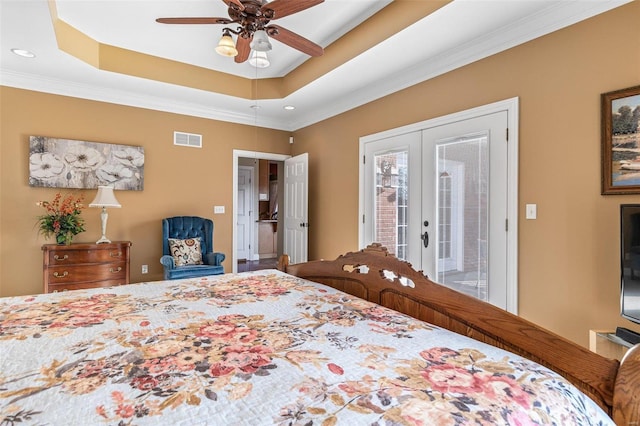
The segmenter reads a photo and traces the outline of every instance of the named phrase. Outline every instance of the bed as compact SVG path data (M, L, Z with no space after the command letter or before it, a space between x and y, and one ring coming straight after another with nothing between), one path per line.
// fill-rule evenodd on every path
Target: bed
M391 425L538 424L633 425L639 422L640 349L632 348L621 364L601 357L506 312L433 283L376 244L364 250L340 256L337 260L290 265L283 256L276 270L134 284L104 289L94 289L0 299L0 424L104 425Z

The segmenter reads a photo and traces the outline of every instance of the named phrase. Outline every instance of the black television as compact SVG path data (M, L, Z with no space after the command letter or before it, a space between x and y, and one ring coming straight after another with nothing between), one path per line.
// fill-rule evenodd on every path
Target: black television
M620 207L620 230L621 252L621 316L635 323L640 324L640 204L622 204ZM640 342L640 334L624 328L619 327L616 331L617 336L629 342L634 343Z

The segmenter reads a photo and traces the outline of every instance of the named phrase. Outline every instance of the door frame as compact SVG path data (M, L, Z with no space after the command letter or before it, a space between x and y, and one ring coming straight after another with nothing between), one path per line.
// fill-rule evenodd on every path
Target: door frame
M508 111L508 132L507 177L509 184L507 195L507 257L506 261L507 273L507 310L512 313L517 314L518 310L518 175L519 115L519 97L512 98L442 116L416 123L361 137L359 141L359 221L359 248L364 248L364 224L362 219L365 213L364 196L364 183L365 179L364 166L364 148L366 143L378 140L449 124L503 111Z
M254 151L241 150L233 149L233 156L232 179L232 249L231 257L232 272L237 274L238 268L237 263L238 259L237 252L237 216L238 202L237 198L239 158L252 158L256 160L260 160L283 161L291 157L291 155ZM254 240L252 244L256 243L255 238L256 232L254 232Z

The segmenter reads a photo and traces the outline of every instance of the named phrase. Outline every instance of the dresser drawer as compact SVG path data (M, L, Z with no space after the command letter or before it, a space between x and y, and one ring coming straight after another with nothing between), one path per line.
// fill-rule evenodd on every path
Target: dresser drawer
M109 280L105 281L86 283L76 283L54 284L49 283L47 293L67 291L83 289L95 288L108 287L112 287L125 284L119 280Z
M111 262L124 261L126 257L126 253L122 250L118 248L114 248L110 249L88 250L53 250L48 253L49 266L58 265L63 265L83 263L96 263Z
M124 282L126 278L126 266L125 262L118 262L114 263L110 263L90 265L79 265L53 266L48 268L48 281L49 285L62 283L83 282L109 280L120 280Z

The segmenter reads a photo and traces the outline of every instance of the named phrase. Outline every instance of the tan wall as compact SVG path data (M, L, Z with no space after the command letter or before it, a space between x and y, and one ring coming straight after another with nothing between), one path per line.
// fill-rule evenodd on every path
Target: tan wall
M232 227L232 149L290 154L289 132L261 129L257 133L254 127L34 92L0 87L0 253L0 295L7 296L42 292L42 260L41 245L47 241L37 234L36 217L45 211L34 204L39 200L50 200L58 190L28 187L28 163L29 135L38 135L99 142L144 146L145 150L145 185L143 191L117 191L116 195L123 208L109 210L107 237L112 240L132 240L131 263L131 282L162 279L161 252L161 218L175 215L196 215L214 219L214 248L227 254L224 270L231 271ZM86 232L76 236L76 242L95 242L100 236L100 209L88 208L81 213L86 221ZM203 149L173 146L173 134L175 130L203 135ZM227 213L213 215L213 205L224 205ZM83 190L87 204L93 199L96 190ZM149 264L149 275L140 274L142 264Z
M640 84L640 68L640 1L623 7L371 103L295 133L294 153L310 153L310 259L333 258L342 252L358 249L358 141L362 136L516 96L520 98L520 170L519 307L521 315L586 346L588 328L639 327L619 318L618 211L620 203L640 203L640 196L600 196L600 93ZM41 292L41 239L35 232L36 200L52 197L54 190L27 187L28 135L33 134L145 146L147 159L145 191L117 193L123 209L110 209L108 237L133 241L132 261L133 281L161 278L159 218L175 214L192 213L212 217L216 222L215 247L231 255L232 148L289 154L288 132L261 130L258 145L251 127L0 87L0 253L0 296ZM204 134L205 149L173 148L171 140L174 129ZM85 212L89 231L82 235L82 241L95 241L99 236L99 212L91 208ZM538 203L538 220L526 222L523 213L525 203ZM185 167L187 177L180 180L168 168L177 164ZM211 215L213 204L227 205L227 215ZM138 273L142 263L150 264L150 274L143 276Z
M519 311L521 315L583 345L587 345L589 328L614 328L617 324L640 331L638 326L619 317L619 204L640 202L640 195L600 196L600 94L640 84L640 2L633 3L428 81L295 133L294 153L310 152L310 258L333 258L342 252L358 249L358 159L359 137L513 97L520 98L519 267ZM534 221L524 219L525 203L538 204L538 219Z

